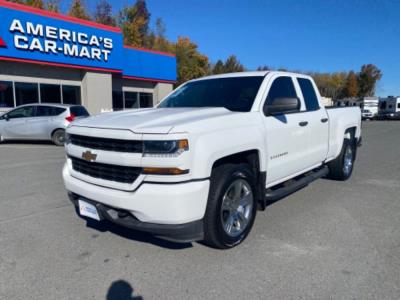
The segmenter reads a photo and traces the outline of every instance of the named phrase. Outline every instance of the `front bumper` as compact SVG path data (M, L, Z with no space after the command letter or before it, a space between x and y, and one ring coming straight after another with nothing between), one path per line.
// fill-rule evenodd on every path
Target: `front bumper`
M203 219L183 224L158 224L143 222L140 221L134 217L127 211L114 208L95 201L84 198L76 194L69 192L68 194L69 198L74 205L78 208L78 200L81 199L95 206L99 215L101 220L105 219L115 224L135 230L150 233L161 238L175 242L190 242L202 240L204 239Z
M80 180L71 176L66 165L63 170L63 176L65 187L70 193L71 200L76 204L79 197L91 203L97 207L103 218L120 225L134 229L149 232L161 237L177 241L188 241L201 240L203 236L202 222L205 212L207 202L209 186L209 180L193 181L182 183L147 183L143 182L135 191L123 191L100 186Z

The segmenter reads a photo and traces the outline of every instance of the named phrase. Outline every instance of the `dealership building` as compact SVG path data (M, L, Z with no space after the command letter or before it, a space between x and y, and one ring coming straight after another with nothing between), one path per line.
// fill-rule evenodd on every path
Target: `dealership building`
M176 79L176 58L172 54L127 46L123 44L123 38L121 29L100 24L0 0L0 111L4 111L16 106L31 103L49 103L82 104L93 114L114 110L150 107L155 105L172 90Z

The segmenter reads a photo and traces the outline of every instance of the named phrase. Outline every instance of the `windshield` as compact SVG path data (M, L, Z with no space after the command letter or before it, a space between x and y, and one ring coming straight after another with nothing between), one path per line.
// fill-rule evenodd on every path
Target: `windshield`
M159 108L176 107L224 107L230 111L246 112L250 111L260 86L264 78L261 76L254 76L250 77L242 77L222 78L208 79L190 82L178 89L160 103Z

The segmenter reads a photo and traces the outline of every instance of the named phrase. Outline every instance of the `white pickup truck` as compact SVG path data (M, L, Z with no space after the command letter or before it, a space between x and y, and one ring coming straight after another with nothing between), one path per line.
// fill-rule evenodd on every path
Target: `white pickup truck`
M314 180L324 176L338 180L347 180L352 173L357 147L361 141L361 113L358 107L326 109L321 105L319 92L311 77L305 75L283 72L245 72L206 77L187 82L171 93L155 108L107 113L74 122L67 128L66 143L67 160L63 172L63 178L71 201L76 205L80 215L99 220L106 219L117 224L137 230L149 232L156 236L175 241L184 242L203 240L211 246L219 248L230 248L242 242L251 230L257 210L264 210L267 205L305 186Z

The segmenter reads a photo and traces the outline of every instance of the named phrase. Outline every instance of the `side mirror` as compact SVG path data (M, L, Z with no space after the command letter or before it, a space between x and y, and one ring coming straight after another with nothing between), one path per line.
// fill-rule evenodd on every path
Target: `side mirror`
M264 114L267 115L276 115L290 113L294 113L300 111L300 100L296 97L292 98L276 98L272 100L272 102L264 106Z

